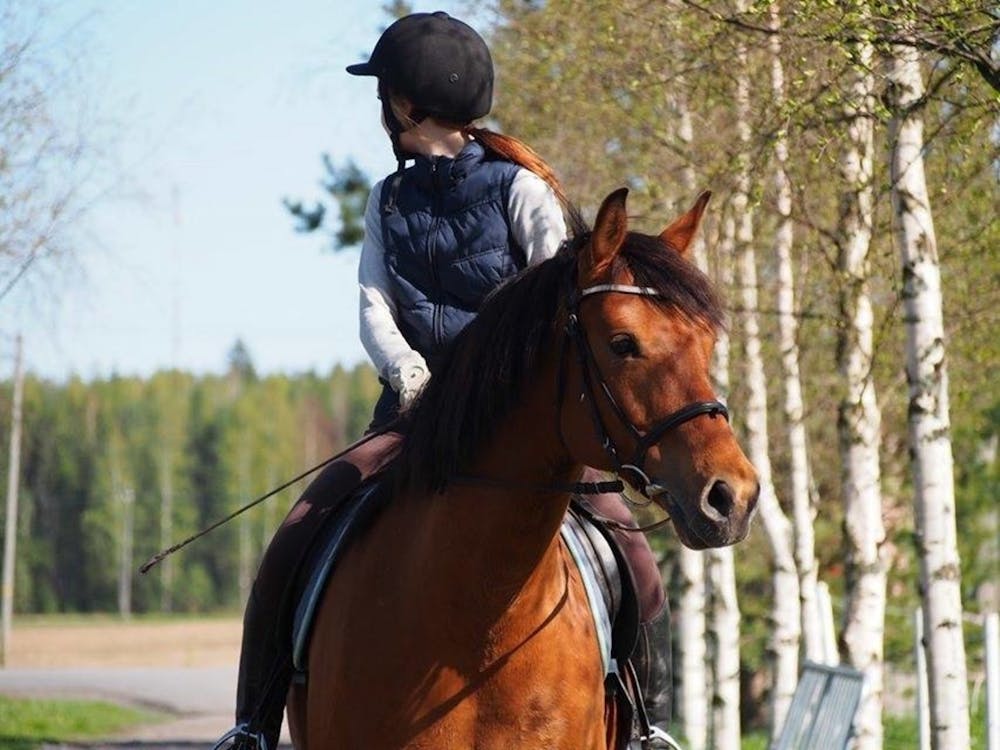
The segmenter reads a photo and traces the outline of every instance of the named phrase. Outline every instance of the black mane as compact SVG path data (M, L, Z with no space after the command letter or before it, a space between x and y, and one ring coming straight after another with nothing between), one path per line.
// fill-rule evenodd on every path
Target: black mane
M399 488L430 491L443 489L449 478L466 470L483 445L494 433L499 423L521 400L523 390L534 380L541 358L558 346L567 295L575 281L578 251L589 241L589 231L583 230L565 242L554 257L528 268L499 287L485 301L476 318L454 339L442 364L408 414L407 436L394 467ZM650 300L690 319L717 329L723 322L721 302L707 277L677 252L666 251L661 238L630 231L613 267L614 277L627 268L636 285L657 289L662 296Z

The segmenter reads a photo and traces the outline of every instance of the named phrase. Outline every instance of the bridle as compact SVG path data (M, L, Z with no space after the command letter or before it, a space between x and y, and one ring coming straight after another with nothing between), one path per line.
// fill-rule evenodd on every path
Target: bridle
M693 402L684 406L660 420L644 433L633 424L616 400L600 371L579 316L580 303L588 297L600 294L615 293L629 294L653 298L663 298L663 294L654 288L610 283L596 285L572 291L569 297L563 349L560 353L560 362L557 380L557 428L562 439L561 412L566 380L564 346L567 341L575 346L584 387L581 399L587 401L593 422L604 451L610 458L616 474L625 479L648 499L665 492L666 488L658 484L645 473L644 466L647 452L664 434L701 415L720 416L728 420L729 412L725 404L718 400ZM595 386L592 371L596 376L597 383L612 411L636 442L632 458L624 462L620 458L619 451L611 438L597 402Z

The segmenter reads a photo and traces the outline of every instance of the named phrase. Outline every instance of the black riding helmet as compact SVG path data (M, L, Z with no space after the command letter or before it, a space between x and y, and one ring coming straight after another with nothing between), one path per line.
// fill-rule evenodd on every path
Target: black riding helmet
M415 106L414 119L418 121L429 115L450 122L465 124L488 114L492 105L493 66L489 49L480 35L468 25L440 11L432 13L415 13L401 18L388 27L379 39L368 61L346 67L347 72L354 75L377 76L387 124L395 137L402 129L391 110L388 100L389 91L406 97Z

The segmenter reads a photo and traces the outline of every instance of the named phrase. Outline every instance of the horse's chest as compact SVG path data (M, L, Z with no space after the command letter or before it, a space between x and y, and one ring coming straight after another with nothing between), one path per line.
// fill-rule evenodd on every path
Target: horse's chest
M338 717L353 726L347 734L381 738L378 747L446 750L530 748L601 748L604 693L602 668L591 618L576 580L569 580L567 594L544 606L540 602L525 603L518 616L502 623L487 635L480 634L481 648L468 650L478 637L455 626L448 616L412 618L412 626L375 640L380 646L365 653L354 651L345 669L336 672L358 676L345 685L345 699L364 709ZM398 625L403 612L388 612L393 606L384 601L379 623ZM371 620L368 627L381 627Z
M603 675L592 620L578 579L570 578L565 593L553 605L534 608L529 616L522 616L484 656L480 669L467 683L476 723L473 740L463 747L490 748L600 748L603 736L602 723L604 700Z

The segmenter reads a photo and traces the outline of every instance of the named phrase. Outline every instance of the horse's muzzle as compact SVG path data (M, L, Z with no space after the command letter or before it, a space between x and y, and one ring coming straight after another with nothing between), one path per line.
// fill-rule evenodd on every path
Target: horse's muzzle
M716 548L731 545L741 541L748 535L751 521L756 510L759 496L759 485L755 479L751 485L739 488L722 479L715 479L707 484L695 507L685 506L669 495L667 505L676 530L683 543L694 549Z

